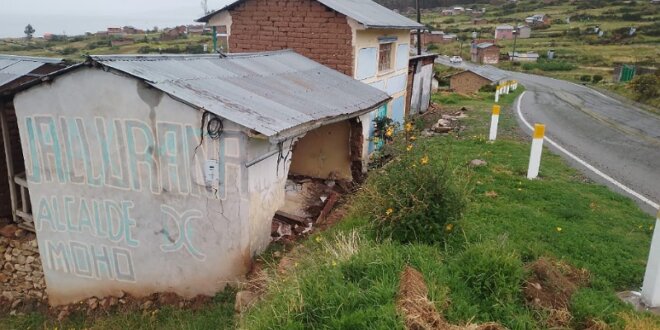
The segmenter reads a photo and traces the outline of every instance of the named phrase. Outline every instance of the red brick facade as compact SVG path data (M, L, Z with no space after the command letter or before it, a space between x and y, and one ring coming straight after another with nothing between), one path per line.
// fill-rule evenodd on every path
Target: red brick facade
M229 11L232 18L231 34L229 40L229 51L233 53L292 49L300 54L345 74L353 77L353 60L352 31L346 16L332 10L313 0L246 0Z

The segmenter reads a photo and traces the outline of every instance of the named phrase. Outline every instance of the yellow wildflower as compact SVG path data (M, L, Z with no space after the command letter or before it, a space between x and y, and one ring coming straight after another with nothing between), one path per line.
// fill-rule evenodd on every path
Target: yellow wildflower
M410 139L411 141L415 141L417 138L415 136L411 136Z
M451 224L447 224L445 228L445 229L447 232L451 232L453 229L454 225L450 223Z
M413 149L413 145L408 145L406 149L407 151L411 151Z
M557 232L561 232L562 230L562 228L560 227L558 227L556 228Z
M389 137L393 136L394 132L394 127L391 127L391 126L387 128L386 133L385 133L387 137Z
M322 241L322 237L320 236L318 236L315 238L316 242L321 242Z
M332 266L335 267L337 266L336 260L335 262L333 259L332 264Z
M425 156L423 156L420 160L421 165L427 165L429 162L429 158L426 154Z
M412 123L409 122L405 124L405 131L407 132L411 132L413 130L413 126Z
M387 216L391 215L393 213L393 209L392 208L388 208L385 213L386 213Z

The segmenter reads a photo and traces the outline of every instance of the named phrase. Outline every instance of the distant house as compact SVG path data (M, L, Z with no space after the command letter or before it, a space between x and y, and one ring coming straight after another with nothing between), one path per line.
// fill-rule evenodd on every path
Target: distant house
M472 24L475 25L483 25L488 24L489 21L487 19L483 18L473 18L472 20Z
M495 64L499 63L499 54L500 56L499 47L493 42L480 42L476 41L472 43L471 50L471 61L475 63L484 64Z
M445 9L441 11L441 15L444 16L451 16L455 15L455 14L454 10L450 9Z
M457 39L457 34L447 34L442 31L425 31L421 34L422 40L422 46L425 48L432 44L439 44L452 42ZM411 31L411 40L413 40L413 44L416 44L416 31Z
M169 29L164 30L164 31L161 35L161 40L167 41L171 40L175 40L180 38L186 35L187 30L186 26L177 26L177 27Z
M201 24L202 25L189 25L185 28L187 28L187 34L190 35L202 35L205 31L205 25Z
M514 27L510 25L500 25L495 28L494 38L497 40L510 40L514 38Z
M524 25L520 25L517 27L517 31L518 35L517 38L524 39L530 38L531 37L532 29L528 26Z
M22 147L19 159L28 172L29 194L35 206L34 218L50 305L70 304L94 296L101 298L122 293L138 297L166 291L190 298L200 295L212 296L228 284L242 279L251 267L254 256L264 251L271 241L272 218L285 203L287 176L306 172L350 178L353 153L363 136L352 128L362 125L357 118L373 111L391 98L385 93L291 51L222 55L95 56L65 72L59 71L13 97Z
M144 33L144 31L139 30L134 27L130 26L124 26L122 29L125 34L127 34L131 35Z
M535 26L550 25L550 18L548 15L544 14L536 14L534 15L526 18L525 21L529 26Z
M466 94L470 94L478 92L483 86L496 84L506 77L503 76L491 74L479 69L470 69L468 70L453 74L449 77L450 85L450 89L457 93Z
M464 7L456 6L458 7L453 7L452 10L453 11L455 15L459 15L465 12L465 8Z
M122 28L116 27L118 28L113 27L109 27L108 29L107 27L107 35L112 36L124 36L125 34Z
M516 52L515 53L509 52L508 55L510 60L514 61L515 62L534 62L538 61L539 57L540 57L538 53L532 52L528 52L524 53Z

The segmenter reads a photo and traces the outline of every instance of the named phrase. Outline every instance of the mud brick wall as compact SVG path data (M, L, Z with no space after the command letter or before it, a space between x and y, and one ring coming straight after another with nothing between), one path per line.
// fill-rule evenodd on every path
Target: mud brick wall
M345 15L334 11L313 0L247 0L230 10L232 21L231 34L229 40L229 50L233 53L292 49L300 54L347 75L353 76L353 61L352 30Z

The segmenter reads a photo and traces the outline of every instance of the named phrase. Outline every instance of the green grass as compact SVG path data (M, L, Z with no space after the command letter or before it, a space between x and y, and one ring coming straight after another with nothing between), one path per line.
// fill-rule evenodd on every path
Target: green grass
M525 178L529 149L528 140L519 134L511 110L502 115L500 139L492 145L484 140L492 95L479 94L475 99L465 100L458 96L435 96L435 100L460 100L455 106L469 106L468 130L459 136L434 138L421 142L426 147L413 150L450 155L453 166L462 167L474 158L485 159L490 165L472 171L472 200L467 212L443 245L401 244L389 240L379 243L370 224L369 216L354 211L334 229L311 238L292 254L298 265L283 276L271 271L270 290L265 299L240 319L241 327L250 329L363 328L386 329L403 328L403 321L395 309L399 274L407 263L423 272L429 286L431 298L449 321L456 323L497 321L512 329L543 328L542 314L526 307L521 291L526 272L524 264L543 256L553 257L589 271L592 276L591 285L581 289L573 296L571 308L576 328L593 319L604 321L617 328L623 326L622 313L634 313L614 296L617 291L637 288L641 285L649 244L653 219L644 213L630 200L614 193L603 186L585 182L584 177L566 165L560 157L545 152L539 180L529 181ZM371 175L396 175L388 172L393 166L379 170ZM504 96L503 103L510 104L515 95ZM485 194L493 191L497 193L496 199Z

